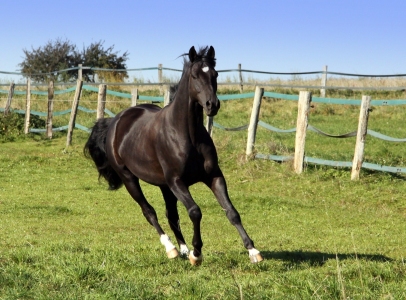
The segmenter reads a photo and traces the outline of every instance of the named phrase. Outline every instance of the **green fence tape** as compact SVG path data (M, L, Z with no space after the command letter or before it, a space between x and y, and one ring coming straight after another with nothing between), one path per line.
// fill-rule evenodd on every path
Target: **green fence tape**
M78 110L88 113L94 113L97 111L95 110L89 109L85 107L79 105L78 108Z
M364 162L362 163L362 167L373 170L380 171L395 173L406 173L406 168L402 167L398 167L386 166L375 164Z
M352 167L352 162L339 161L335 161L308 157L305 156L304 158L304 162L306 163L310 163L322 165L326 165L336 167Z
M266 159L276 161L284 162L292 160L294 158L291 156L285 156L273 155L261 154L259 153L255 155L255 158L264 159Z
M382 134L378 132L371 130L368 129L367 132L367 134L379 139L392 142L406 142L406 138L395 138L385 135Z
M352 137L356 136L357 132L357 131L350 132L345 134L337 135L328 134L309 124L307 130L315 132L322 135L334 138L345 138ZM369 129L368 128L367 133L367 134L379 139L391 142L406 142L406 138L394 138ZM258 125L266 129L279 133L291 133L296 132L296 128L293 128L285 130L277 128L264 122L260 120L259 119L258 124ZM221 125L218 127L221 128Z
M60 90L54 91L54 94L57 95L68 93L72 92L76 90L76 87L72 87L64 90Z
M115 114L109 110L110 109L105 108L104 112L107 114L111 117L115 117L116 114Z
M88 128L80 124L76 123L75 124L75 128L85 131L89 133L91 132L91 129Z
M223 101L228 100L235 100L240 99L253 98L255 94L254 92L250 92L252 93L237 94L219 95L217 95L218 99Z
M21 114L25 114L25 110L11 109L10 108L10 112ZM4 109L3 110L4 112Z
M258 125L269 130L280 133L291 133L296 132L296 128L293 128L285 130L274 127L260 120L258 121Z
M71 113L71 109L67 109L67 110L57 112L53 112L54 117L55 116L59 116Z
M117 92L115 91L108 90L105 92L109 95L115 96L123 98L131 99L131 97L132 97L130 93Z
M236 127L230 128L225 127L213 121L213 126L222 130L229 131L238 131L245 130L247 129L249 125L244 125Z
M297 101L299 98L299 96L297 95L291 95L279 93L271 92L264 92L264 97L276 98L280 99L289 100L293 100Z
M98 88L91 86L87 85L83 85L82 88L84 90L92 91L93 92L97 92L99 91Z
M31 112L30 110L30 114L42 117L46 117L47 115L47 113L35 111L32 110ZM25 115L25 110L24 113Z
M164 97L163 96L159 97L158 95L158 97L152 96L145 96L139 95L138 98L139 100L148 101L158 102L162 102L164 101Z
M30 127L29 132L36 133L42 133L46 132L46 129L39 129L35 128L31 128ZM68 129L68 125L64 125L66 126L56 127L58 128L52 128L53 133L54 132L59 131L63 131Z
M355 105L359 105L358 106L361 104L361 100L353 99L344 99L330 98L312 97L312 102L318 103L333 104Z
M402 105L406 105L406 100L401 100L393 99L391 100L371 100L371 105L380 106L385 106Z
M304 156L304 163L309 163L322 165L326 165L336 167L343 167L352 168L352 162L327 160L314 158ZM398 167L386 166L365 162L362 163L362 168L379 171L394 173L406 173L406 168L402 167ZM254 157L261 159L265 159L284 162L286 161L293 160L293 156L287 156L269 155L257 153Z

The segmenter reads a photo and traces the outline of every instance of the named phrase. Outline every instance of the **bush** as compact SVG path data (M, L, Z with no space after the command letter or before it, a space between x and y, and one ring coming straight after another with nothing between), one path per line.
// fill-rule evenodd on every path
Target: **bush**
M7 115L1 114L0 117L0 141L3 142L13 141L19 138L25 137L24 130L25 116L21 114L11 112ZM39 128L45 128L45 121L35 115L31 114L30 119L30 127Z

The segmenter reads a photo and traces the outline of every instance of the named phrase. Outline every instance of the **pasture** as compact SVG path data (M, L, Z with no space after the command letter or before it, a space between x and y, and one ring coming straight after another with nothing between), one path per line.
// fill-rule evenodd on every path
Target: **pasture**
M37 134L0 143L0 299L294 299L401 299L406 297L406 223L405 176L364 170L359 181L350 181L350 170L308 165L302 175L295 175L290 164L261 160L245 161L246 131L228 132L215 129L213 136L220 157L220 165L227 180L231 200L240 213L245 227L266 260L258 264L251 264L237 232L227 219L211 192L200 183L192 187L191 192L203 212L202 229L204 261L200 267L192 267L187 259L168 260L155 230L146 221L139 208L124 189L113 192L107 190L105 182L97 180L97 173L91 161L84 158L82 150L88 134L78 130L74 132L73 145L65 150L66 136L59 132L51 141ZM317 105L312 110L309 123L334 135L355 129L359 112L358 107L348 106ZM309 133L306 143L306 155L327 159L352 160L355 139L335 140ZM366 138L365 161L405 167L406 151L404 145ZM404 107L376 107L370 115L370 129L404 139ZM260 119L280 128L294 128L296 120L296 103L264 99ZM294 150L294 135L278 134L259 129L255 148L262 153L291 154ZM214 120L228 128L248 123L252 100L225 102ZM158 188L143 184L145 195L156 210L164 228L173 240L173 236L166 222L163 199ZM181 226L189 245L191 240L190 221L184 208L180 207ZM78 114L77 122L89 125L93 122L89 116Z

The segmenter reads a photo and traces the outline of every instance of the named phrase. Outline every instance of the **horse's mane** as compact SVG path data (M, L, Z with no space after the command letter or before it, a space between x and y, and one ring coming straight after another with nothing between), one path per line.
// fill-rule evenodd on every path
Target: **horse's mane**
M194 62L193 63L202 61L206 62L215 68L216 64L216 59L207 56L207 53L209 49L209 46L202 46L204 47L200 47L198 51ZM184 74L188 71L192 63L192 62L189 61L188 57L188 53L184 53L179 56L179 57L183 57L183 69L181 77L182 78ZM171 86L170 87L170 101L171 103L174 99L175 95L179 85L179 83L176 84Z

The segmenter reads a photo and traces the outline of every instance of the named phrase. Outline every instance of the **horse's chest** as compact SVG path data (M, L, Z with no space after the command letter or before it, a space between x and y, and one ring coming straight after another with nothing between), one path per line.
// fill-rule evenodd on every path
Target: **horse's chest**
M200 152L196 149L192 149L186 157L182 177L189 179L195 182L200 181L209 174L213 171L215 164L215 159L212 155L205 153Z

